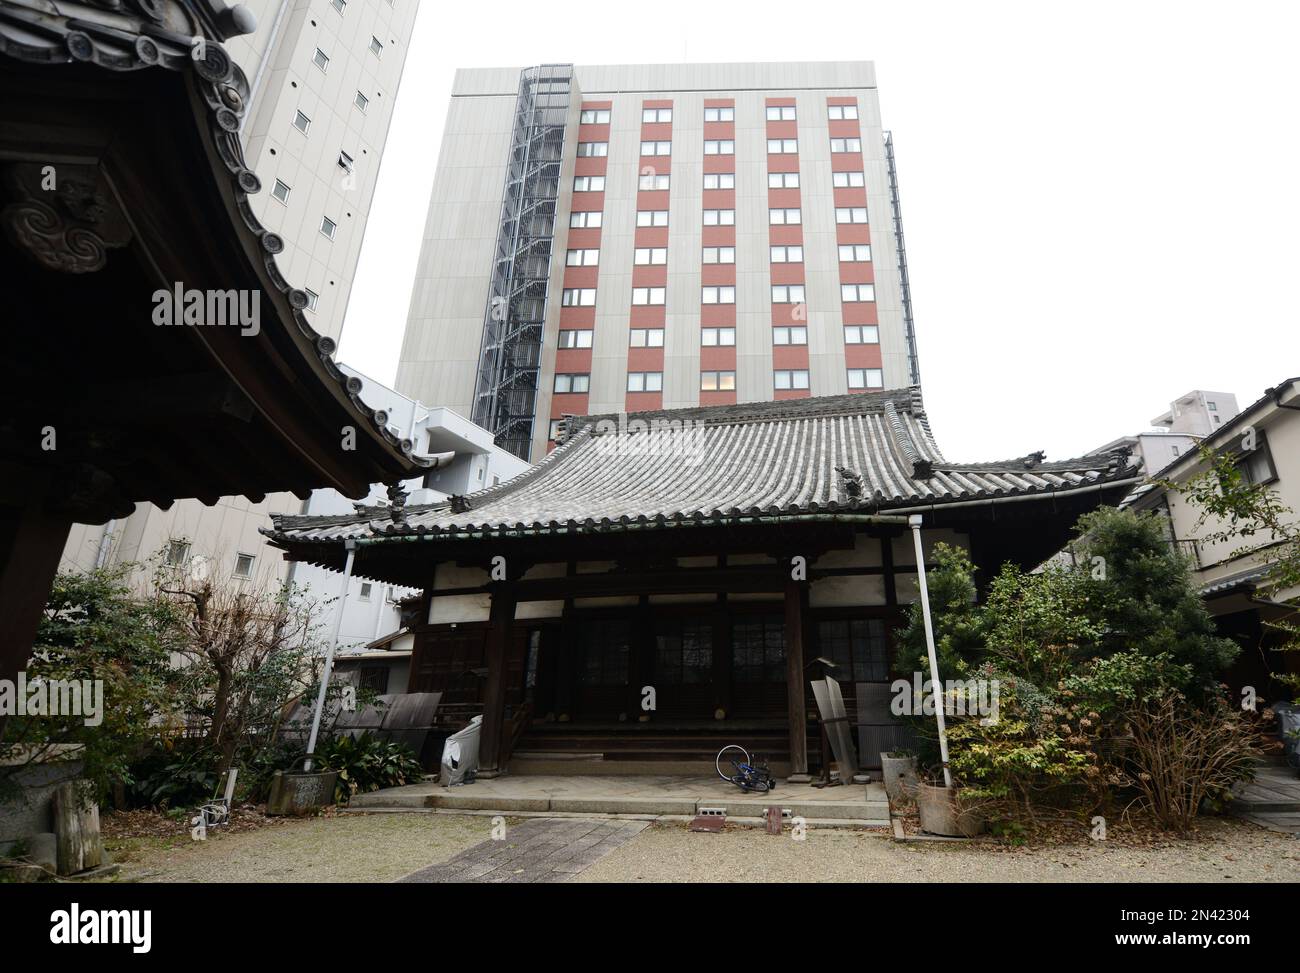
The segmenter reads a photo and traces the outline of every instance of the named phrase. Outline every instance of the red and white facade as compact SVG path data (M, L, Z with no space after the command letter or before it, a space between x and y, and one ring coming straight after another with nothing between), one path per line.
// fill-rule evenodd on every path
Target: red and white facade
M576 67L564 147L532 453L535 462L551 447L560 416L792 398L907 386L914 381L902 299L893 208L873 67L867 62ZM397 383L406 394L470 414L519 74L517 69L459 71L447 121Z

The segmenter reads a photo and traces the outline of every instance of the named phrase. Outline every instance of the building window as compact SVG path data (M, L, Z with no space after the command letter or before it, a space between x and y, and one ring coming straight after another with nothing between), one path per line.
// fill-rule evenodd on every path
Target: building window
M599 249L569 249L566 254L566 266L597 266L599 257Z
M666 289L663 287L634 287L632 291L632 302L633 306L650 305L665 305Z
M340 13L343 13L346 6L347 0L331 0L331 4L336 11Z
M880 619L845 619L841 620L825 620L818 623L818 653L836 664L844 679L856 682L886 682L889 678L888 639L885 620Z
M313 62L322 72L326 72L330 59L321 49L317 48L313 56Z
M332 240L335 238L337 224L328 217L322 217L320 228L320 233Z
M554 393L587 393L589 389L589 373L556 373L554 380Z
M805 289L803 285L773 285L771 289L771 299L774 304L800 304L805 302Z
M602 221L602 211L575 211L570 213L570 228L600 228Z
M594 306L596 302L596 288L567 288L562 290L562 306L568 307L573 306Z
M734 155L734 140L705 140L704 145L704 155Z
M577 157L603 157L608 155L608 142L579 142L577 146Z
M364 582L360 584L359 600L366 602L370 601L372 596L373 586L371 582Z
M234 577L247 578L251 577L256 556L242 553L238 553L235 558Z
M378 57L382 55L384 47L381 41L373 35L369 46L369 50Z
M707 286L702 288L701 303L707 305L717 304L730 305L735 303L735 286Z
M369 100L359 89L355 96L354 103L357 108L364 113L367 109Z
M861 152L861 138L853 137L851 138L832 138L830 141L832 153Z
M190 543L179 540L171 540L168 545L166 557L166 564L173 567L185 565L189 561Z
M634 328L629 330L629 347L663 347L664 339L664 330L660 328Z
M578 176L574 178L573 192L603 191L605 187L605 176Z
M671 155L671 141L641 141L640 155L644 156L666 156Z
M1235 461L1235 465L1245 482L1253 486L1271 483L1278 478L1267 441L1260 439L1253 450L1241 454Z
M353 172L354 166L354 160L347 152L341 150L337 162L338 166L349 173Z
M772 263L803 263L803 250L802 246L770 246L770 259Z
M779 390L805 390L809 388L809 374L807 370L775 370L774 375L774 389Z
M308 299L307 310L314 312L317 308L319 297L317 293L310 289L304 289Z
M702 371L700 381L700 391L731 391L735 389L735 371Z
M836 208L835 213L836 224L864 224L868 222L867 217L867 209L864 207L848 207L844 208Z
M1172 455L1176 456L1180 455L1180 448L1176 445L1171 445L1171 449Z
M581 685L592 687L627 687L629 679L632 636L630 623L625 620L593 620L580 622L578 629L578 650L579 680Z
M735 222L735 210L703 210L703 226L734 226Z
M580 123L585 124L608 124L610 121L610 110L606 109L587 109L580 112Z
M768 154L793 154L797 153L798 149L797 139L767 139L767 148Z
M789 106L770 106L766 108L766 121L789 121L796 120L796 107L791 105Z
M576 329L574 330L560 330L558 338L558 347L562 349L587 348L592 348L593 331L589 329Z
M310 118L304 114L301 110L297 110L295 116L293 123L294 127L304 134L308 132L311 122Z
M708 327L701 329L701 345L705 347L735 347L735 328L731 327L718 328Z
M844 327L844 344L879 344L879 331L877 326L871 325L850 325Z
M807 326L781 326L773 329L773 345L807 345Z
M702 251L702 262L705 264L735 264L735 247L705 247Z
M706 190L729 190L735 188L735 174L734 173L706 173L703 177L703 188Z
M642 118L643 123L667 123L672 121L672 108L647 108L643 109Z
M1217 406L1215 402L1206 400L1207 409L1212 412L1217 411Z
M841 245L838 247L839 253L839 260L842 262L869 262L871 259L871 252L870 245L864 244L856 244L854 245Z
M662 372L629 372L627 376L627 392L662 392Z
M854 120L858 119L858 109L856 105L830 105L828 108L828 120Z
M774 172L768 174L768 184L770 189L780 189L799 188L800 182L798 172Z
M841 301L847 303L862 302L874 302L874 284L841 284Z
M734 121L734 107L706 107L704 110L704 116L703 120L706 122L730 122Z
M769 219L770 225L796 225L801 223L801 210L797 208L775 208L769 210Z
M639 210L636 215L636 225L639 227L664 227L668 225L668 211L664 210L657 211Z
M848 388L852 390L883 387L882 371L878 369L847 369L847 380Z
M638 185L638 189L644 191L655 191L668 190L670 187L670 178L669 174L646 174L639 177Z
M276 179L271 193L272 197L282 203L287 204L291 190L289 186L280 179Z
M838 188L855 188L864 187L865 184L864 173L860 171L844 171L833 173L833 187Z
M638 248L634 250L634 263L637 265L665 265L667 252L666 248Z

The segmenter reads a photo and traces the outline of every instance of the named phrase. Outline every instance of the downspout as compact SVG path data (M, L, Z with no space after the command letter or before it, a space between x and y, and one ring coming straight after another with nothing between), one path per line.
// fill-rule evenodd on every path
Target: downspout
M913 532L919 589L926 639L933 697L935 702L935 713L945 785L948 789L952 787L944 709L946 697L942 692L937 664L937 656L929 600L921 529L922 517L919 513L909 516L909 524Z
M116 524L116 519L110 519L105 525L103 530L94 564L96 570L103 568L107 562L108 555L113 536L113 531Z
M312 758L316 745L328 686L332 673L334 657L340 634L354 562L356 546L354 542L346 541L347 555L332 638L327 653L317 698L306 754L304 771L310 771L313 763Z

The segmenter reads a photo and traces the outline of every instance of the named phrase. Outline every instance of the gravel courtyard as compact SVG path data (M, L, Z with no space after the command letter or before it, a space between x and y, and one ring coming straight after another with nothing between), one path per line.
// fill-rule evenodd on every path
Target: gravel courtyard
M682 823L655 823L572 876L576 882L668 882L953 881L1300 882L1300 839L1230 820L1207 821L1199 838L1158 847L1099 844L1046 848L1000 848L982 844L895 843L879 831L812 830L802 842L735 825L720 834L690 833ZM119 881L172 882L389 882L431 865L440 864L490 839L491 816L393 813L340 815L306 820L284 820L255 830L214 835L198 843L185 836L124 840L113 851L123 866Z

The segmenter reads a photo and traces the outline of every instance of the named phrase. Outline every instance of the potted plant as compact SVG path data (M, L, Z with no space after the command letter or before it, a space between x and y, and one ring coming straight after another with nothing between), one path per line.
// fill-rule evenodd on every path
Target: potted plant
M921 830L931 834L955 837L973 837L983 833L985 826L983 815L975 808L963 803L957 786L949 787L937 782L923 781L916 786L916 797Z
M917 759L915 754L908 750L900 749L880 753L883 781L889 800L897 802L902 798L911 794L917 783Z

